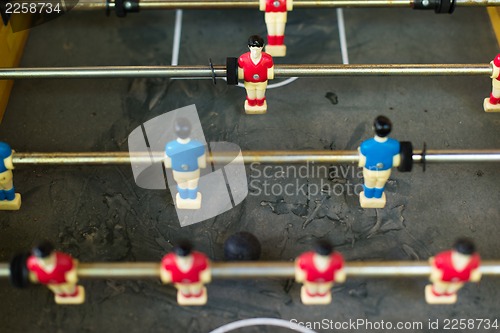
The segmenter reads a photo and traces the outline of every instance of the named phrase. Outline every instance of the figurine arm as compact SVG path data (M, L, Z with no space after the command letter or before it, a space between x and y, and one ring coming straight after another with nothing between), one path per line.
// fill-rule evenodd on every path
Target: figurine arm
M361 149L362 148L358 147L359 158L358 165L360 167L364 167L366 164L366 156L361 153Z
M429 259L429 262L431 266L431 273L429 279L432 283L433 282L441 281L442 277L442 271L435 267L434 264L434 259L433 257Z
M259 0L259 10L261 11L265 11L266 7L266 0Z
M66 283L75 284L76 284L78 280L76 266L74 268L67 272L66 273L65 275Z
M238 79L239 79L243 80L244 78L244 69L241 67L239 67L238 70Z
M274 79L274 65L270 68L268 68L267 72L268 80L270 80Z
M398 155L394 155L393 160L393 167L397 167L399 166L401 161L401 157L400 154L396 154Z
M490 77L493 79L497 79L500 75L500 68L495 65L493 61L491 61L490 64L492 71L492 73Z
M204 270L201 274L200 278L203 283L206 284L211 282L211 271L209 267L208 268Z
M198 157L198 164L199 168L206 168L206 154L205 152L202 156Z
M164 268L162 264L160 267L160 278L163 284L167 284L172 282L172 278L171 273Z
M287 0L287 11L292 11L293 9L293 0Z
M170 157L165 153L164 165L166 169L171 168L172 166L172 161Z
M14 169L13 160L13 154L14 152L13 149L11 155L4 159L4 164L7 169L12 170Z
M471 282L479 282L482 276L482 273L478 267L477 269L475 269L471 272L470 279Z
M36 274L34 272L30 271L29 274L29 280L33 283L38 283L39 281Z
M295 266L295 281L299 283L303 283L305 281L306 273L300 268L299 263L300 262L296 261Z
M335 274L335 282L340 283L344 283L346 279L346 273L344 268L340 268Z

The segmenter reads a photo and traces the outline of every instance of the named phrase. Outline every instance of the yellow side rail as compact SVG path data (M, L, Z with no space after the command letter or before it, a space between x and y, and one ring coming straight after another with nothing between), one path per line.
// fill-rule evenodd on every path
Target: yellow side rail
M10 23L6 27L0 19L0 67L17 67L19 64L29 32L29 29L14 33L11 28ZM6 110L6 109L10 94L14 81L0 80L0 123Z

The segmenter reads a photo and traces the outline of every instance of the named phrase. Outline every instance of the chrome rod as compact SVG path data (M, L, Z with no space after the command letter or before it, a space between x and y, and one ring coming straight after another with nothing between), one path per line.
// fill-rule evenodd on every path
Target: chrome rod
M220 279L273 278L294 278L295 271L293 262L211 262L211 273L213 278ZM115 262L101 263L80 263L76 271L80 279L157 279L160 275L160 263L148 262L125 263ZM408 277L428 277L432 269L427 262L404 261L388 262L346 262L345 267L347 277L403 278ZM500 261L485 261L481 263L480 270L484 276L500 276ZM0 278L6 278L10 276L9 264L0 262Z
M29 152L25 153L15 152L13 156L14 165L115 165L135 163L145 163L160 162L164 156L164 152L142 153L116 152ZM257 163L273 164L318 163L355 163L359 161L358 151L300 150L292 151L242 151L243 159L246 164ZM500 150L428 150L425 154L425 163L459 163L474 162L478 163L491 162L500 162ZM227 163L233 161L234 155L218 153L207 158L212 162ZM413 162L422 162L422 151L414 151Z
M195 0L191 1L147 0L140 0L137 5L140 10L149 9L237 9L235 8L255 9L259 9L259 1L255 0ZM413 7L414 0L295 0L293 3L294 8L409 8ZM500 0L455 0L455 6L459 7L496 6L500 5ZM79 10L93 10L106 9L106 0L80 0L74 9ZM110 1L109 8L111 9L115 8L114 1Z
M300 65L276 65L274 70L275 76L279 78L298 77L328 77L351 76L465 76L477 75L491 76L492 70L489 64L368 64L354 65L326 64L320 65L302 64ZM119 66L83 67L0 68L0 80L7 79L19 79L94 78L111 78L164 77L189 78L212 78L212 71L210 66ZM226 78L226 66L214 66L215 78Z

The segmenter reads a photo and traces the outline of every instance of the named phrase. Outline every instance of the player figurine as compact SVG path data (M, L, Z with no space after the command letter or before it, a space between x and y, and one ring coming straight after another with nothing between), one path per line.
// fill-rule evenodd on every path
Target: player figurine
M207 301L207 291L203 284L211 282L211 277L209 260L203 253L192 250L192 245L188 242L184 241L174 247L173 252L168 254L163 257L160 270L160 275L161 279L164 284L173 283L177 289L177 302L181 305L204 305Z
M172 168L173 177L177 184L176 207L179 209L201 209L202 196L198 189L198 184L200 176L200 168L206 168L206 157L204 144L198 141L190 139L191 129L191 124L187 118L178 118L175 122L175 132L178 138L167 143L165 149L165 158L164 162L165 168Z
M249 37L248 44L250 51L240 56L238 60L238 78L244 80L244 86L246 90L247 96L244 106L247 114L264 114L267 110L267 104L265 94L268 80L274 78L274 66L272 57L268 54L262 51L264 46L264 41L260 36L254 35Z
M333 251L331 244L326 241L318 241L314 248L314 251L310 251L303 254L298 257L295 262L295 277L296 281L303 284L301 291L301 299L304 304L327 304L331 303L331 289L334 283L343 283L346 277L343 258L341 254Z
M15 189L13 185L13 175L12 170L14 169L12 157L13 157L13 152L10 146L4 142L0 142L0 210L19 210L21 203L21 197L19 193L15 193Z
M396 140L388 138L392 128L392 124L390 120L383 116L378 116L374 122L374 128L375 134L374 138L364 141L358 149L360 155L359 162L359 166L363 167L364 189L360 194L360 205L364 208L383 208L386 203L386 197L384 191L385 185L391 174L391 168L399 166L400 162L400 143Z
M293 11L293 0L260 0L260 10L265 12L265 21L268 33L268 44L266 47L266 52L272 56L277 57L284 57L286 54L286 47L284 44L284 40L285 28L287 20L287 11Z
M492 78L492 91L489 98L485 98L483 103L484 111L489 112L500 112L500 53L490 63L492 69L492 73L490 77Z
M434 284L425 286L425 297L428 304L451 304L456 303L458 290L461 289L466 282L478 282L481 278L481 273L479 269L480 261L480 257L475 251L475 247L472 241L465 239L460 239L455 242L453 249L448 251L442 252L429 259L430 264L432 268L431 272L430 281Z
M78 280L76 271L77 265L77 261L73 259L70 255L60 252L55 251L51 244L47 242L43 242L38 246L32 249L31 255L27 261L27 266L29 273L29 280L33 282L47 285L47 287L55 293L55 302L59 304L82 304L85 299L85 292L82 286L77 285Z

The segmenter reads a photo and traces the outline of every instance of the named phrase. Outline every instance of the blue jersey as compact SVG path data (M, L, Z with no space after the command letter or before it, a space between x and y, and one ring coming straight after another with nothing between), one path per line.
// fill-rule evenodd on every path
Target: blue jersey
M205 147L201 142L194 140L188 141L190 142L183 144L175 140L167 143L165 147L165 152L167 156L171 158L172 164L172 169L176 171L182 172L186 172L195 171L199 169L198 158L205 154Z
M370 170L379 171L391 169L393 165L393 157L399 154L400 149L400 145L398 141L390 138L383 142L378 142L373 138L363 142L360 147L361 152L366 158L366 163L364 167Z
M8 170L4 162L5 158L9 157L12 153L12 151L9 145L3 142L0 142L0 173L2 173Z

